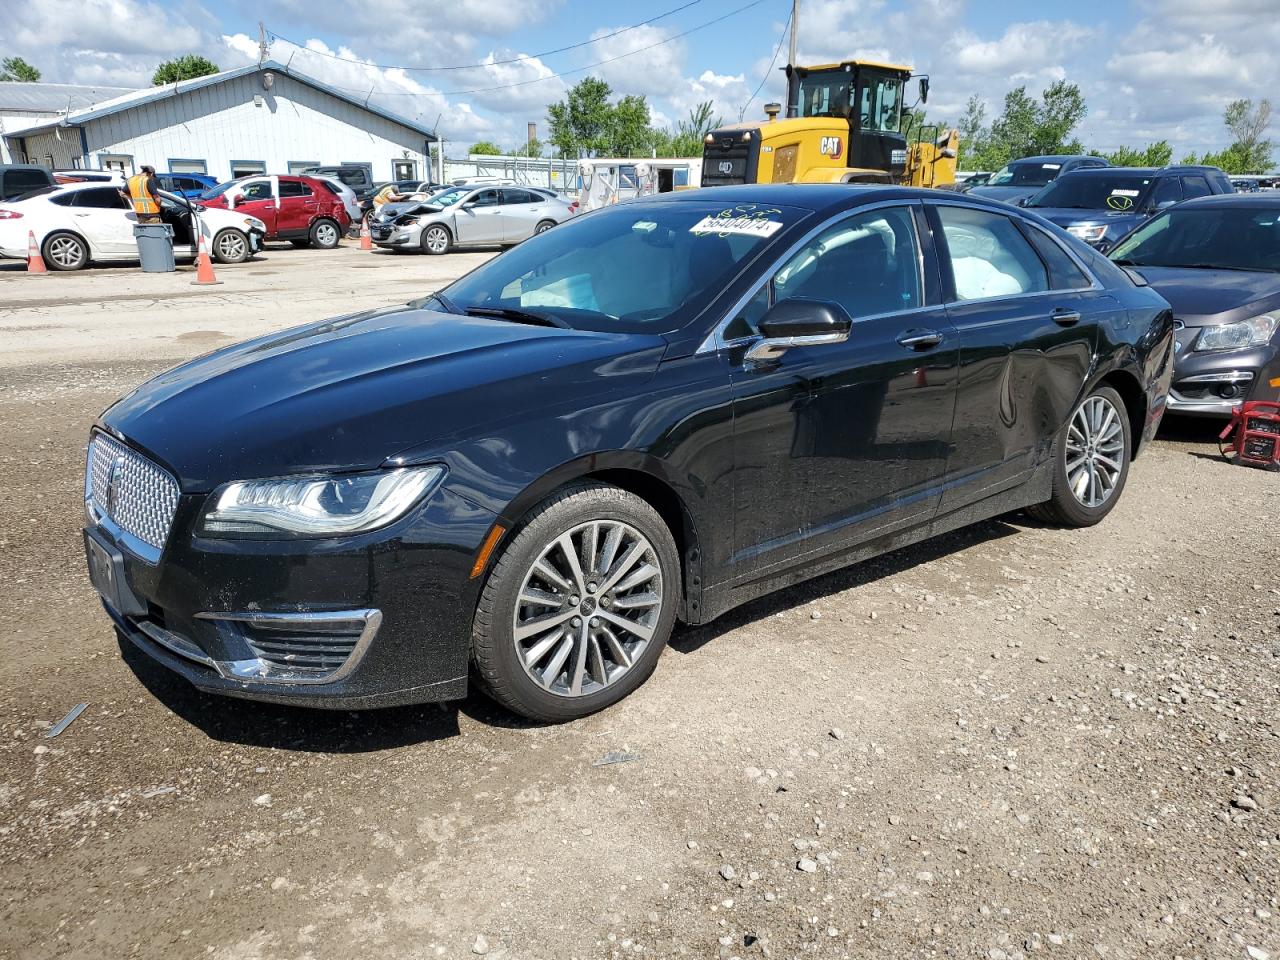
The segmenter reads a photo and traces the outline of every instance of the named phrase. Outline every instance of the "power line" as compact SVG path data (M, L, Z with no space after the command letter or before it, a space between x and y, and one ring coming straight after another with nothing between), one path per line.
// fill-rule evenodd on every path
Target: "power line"
M759 94L773 70L790 26L794 12L794 6L789 13L787 20L783 27L774 55L769 66L753 94L741 109L739 119L741 121L747 109Z
M766 0L754 0L718 17L649 45L577 68L526 80L478 88L432 92L398 92L373 89L342 87L330 84L334 89L371 96L376 93L380 96L402 96L433 97L457 96L505 90L574 75L654 49L714 25L766 2ZM356 61L344 61L354 65L377 66ZM303 46L303 52L316 53Z
M638 23L621 28L609 33L570 45L534 54L484 63L428 67L369 63L344 57L331 53L309 49L288 38L270 31L271 37L299 47L317 55L360 66L371 66L386 70L392 69L416 72L440 72L473 69L524 62L570 51L609 39L654 23L701 3L704 0L690 0L682 5Z

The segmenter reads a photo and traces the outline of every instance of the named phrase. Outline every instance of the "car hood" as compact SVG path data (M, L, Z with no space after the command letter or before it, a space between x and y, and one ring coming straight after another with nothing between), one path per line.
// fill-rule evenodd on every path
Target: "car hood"
M1239 321L1280 307L1280 274L1259 272L1194 268L1137 266L1132 268L1169 302L1176 318L1188 326L1206 326Z
M407 306L361 313L287 331L218 350L163 373L125 396L103 414L103 423L145 450L175 473L184 492L205 492L228 480L376 468L394 455L516 416L535 415L537 407L581 406L595 396L623 388L626 378L650 378L667 344L661 336L574 331L442 313Z
M1108 228L1108 235L1114 237L1122 235L1147 218L1134 212L1119 212L1102 209L1059 208L1036 207L1032 206L1024 208L1041 216L1062 227L1105 224Z
M969 195L979 196L997 200L1012 204L1022 198L1031 196L1038 192L1043 187L997 186L977 186L968 191Z

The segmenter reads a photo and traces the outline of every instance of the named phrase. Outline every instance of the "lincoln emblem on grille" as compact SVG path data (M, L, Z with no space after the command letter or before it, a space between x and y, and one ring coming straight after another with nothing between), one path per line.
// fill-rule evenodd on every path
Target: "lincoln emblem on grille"
M124 456L117 456L113 460L109 469L106 491L106 513L110 516L115 514L118 491L118 482L125 463Z

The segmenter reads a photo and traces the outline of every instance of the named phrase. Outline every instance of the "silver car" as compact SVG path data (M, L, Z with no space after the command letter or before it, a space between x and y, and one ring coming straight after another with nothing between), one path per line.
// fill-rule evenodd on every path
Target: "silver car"
M445 254L456 245L513 245L568 219L576 213L576 205L549 191L521 186L448 188L423 201L387 204L370 220L373 243L388 249L415 249L434 255Z

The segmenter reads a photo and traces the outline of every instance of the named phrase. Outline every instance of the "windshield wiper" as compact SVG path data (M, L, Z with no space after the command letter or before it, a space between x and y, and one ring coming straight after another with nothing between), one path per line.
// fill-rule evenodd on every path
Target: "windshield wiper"
M573 329L567 322L553 315L533 312L516 308L473 306L466 308L464 312L468 315L504 319L527 324L551 327L563 329Z

